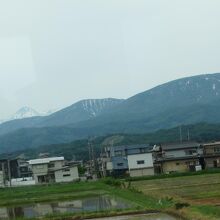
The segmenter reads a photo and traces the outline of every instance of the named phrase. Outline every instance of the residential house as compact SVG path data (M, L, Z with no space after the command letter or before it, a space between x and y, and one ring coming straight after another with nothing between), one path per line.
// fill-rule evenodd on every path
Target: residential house
M220 168L220 142L211 142L213 143L209 143L203 144L204 152L204 158L205 160L206 168Z
M106 170L106 174L108 175L119 176L130 175L128 174L134 175L134 176L147 174L148 162L146 162L150 149L152 149L153 148L148 145L144 144L142 145L133 145L119 146L107 147L105 150L106 155L104 168L105 166ZM133 165L139 161L143 161L143 157L144 159L144 163L146 164L141 164ZM142 170L139 173L138 170ZM130 169L129 167L130 164Z
M4 176L3 171L0 171L0 188L5 186L4 181Z
M152 152L147 152L149 153L144 153L128 155L128 161L129 173L131 177L144 176L154 175L154 166Z
M0 177L1 185L6 186L9 179L9 170L8 168L9 164L9 160L5 159L1 159L0 162Z
M79 179L78 168L76 164L70 165L64 161L64 157L52 157L48 158L45 158L30 160L29 163L31 167L33 173L33 177L34 179L36 184L47 183L54 183L54 182L58 183L63 182L68 182L75 181Z
M205 168L205 163L203 153L203 146L198 143L194 142L182 142L184 143L179 143L163 144L156 150L154 152L154 159L155 171L158 173L167 173L180 172L193 171L200 170Z
M32 176L32 171L31 171L29 163L24 159L19 159L17 160L18 166L18 178L27 178Z

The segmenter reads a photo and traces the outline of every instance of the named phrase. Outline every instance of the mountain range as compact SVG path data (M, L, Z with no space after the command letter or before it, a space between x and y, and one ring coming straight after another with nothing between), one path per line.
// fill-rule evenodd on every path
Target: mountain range
M105 99L93 99L80 101L66 108L47 116L40 116L22 119L13 120L0 125L0 152L11 152L20 149L32 148L44 145L51 144L66 143L78 139L109 134L122 133L139 133L152 132L160 129L169 128L181 125L194 124L202 122L212 123L216 123L220 122L220 115L219 111L220 103L220 73L208 74L184 78L169 82L146 91L133 96L127 99L115 99L111 98Z
M6 119L2 119L0 120L0 124L5 122L12 121L18 119L22 119L34 117L41 116L47 116L55 112L56 111L50 110L46 112L39 112L32 108L27 106L25 106L21 108L10 117Z

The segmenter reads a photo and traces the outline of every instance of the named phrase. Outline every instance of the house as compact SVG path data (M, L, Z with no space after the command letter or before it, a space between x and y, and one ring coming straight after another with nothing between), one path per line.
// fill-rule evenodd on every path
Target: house
M24 159L17 159L18 169L17 167L18 171L18 178L27 178L32 176L32 171L31 171L29 163Z
M103 165L101 166L106 168L106 174L108 175L119 176L123 176L131 174L132 175L136 176L145 174L147 170L145 169L144 171L144 168L148 168L148 164L146 161L148 157L149 156L148 154L151 149L153 148L148 145L144 144L140 145L133 145L117 146L109 147L105 148L105 152L106 156L105 159L105 163L104 167ZM138 166L133 165L136 163L139 157L141 161L142 160L143 160L143 157L148 156L144 159L145 163L144 167L143 164L138 164ZM142 170L139 173L138 170ZM130 164L130 169L129 166L129 162Z
M4 176L3 171L0 171L0 188L5 186L4 181Z
M79 179L78 169L77 165L73 164L74 165L70 165L65 162L64 157L48 157L50 158L45 158L30 160L29 163L31 167L31 169L33 173L33 177L35 181L36 184L47 183L53 183L68 182L75 181Z
M9 164L9 160L5 159L1 159L0 162L0 183L1 181L0 185L6 186L9 180L9 170L8 168Z
M205 160L206 168L220 168L220 142L211 142L213 143L209 143L203 144L204 152L204 158Z
M203 153L203 146L198 143L194 142L184 142L180 143L163 144L156 150L155 150L154 154L155 162L154 160L155 169L157 173L164 173L168 174L169 173L178 172L197 171L205 168L205 163Z
M128 155L128 161L129 173L131 177L144 176L154 175L154 166L152 152L147 152L149 153L144 153Z

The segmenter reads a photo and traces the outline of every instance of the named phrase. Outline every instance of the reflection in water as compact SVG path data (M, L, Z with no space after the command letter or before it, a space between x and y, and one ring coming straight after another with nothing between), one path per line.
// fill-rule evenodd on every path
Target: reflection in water
M87 198L79 200L48 203L39 203L31 205L26 205L18 207L10 207L0 208L0 219L15 219L19 217L27 217L25 218L37 217L46 215L50 214L69 213L81 212L86 211L97 211L113 209L125 209L131 207L131 205L119 199L108 196L101 196L97 197Z

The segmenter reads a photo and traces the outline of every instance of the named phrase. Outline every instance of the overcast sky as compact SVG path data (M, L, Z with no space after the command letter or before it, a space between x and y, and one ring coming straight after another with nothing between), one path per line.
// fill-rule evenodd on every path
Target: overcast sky
M62 108L82 99L111 97L120 98L125 98L165 82L182 77L206 73L220 72L220 12L220 0L214 0L142 0L42 0L0 0L0 118L5 118L23 106L30 106L39 111Z

